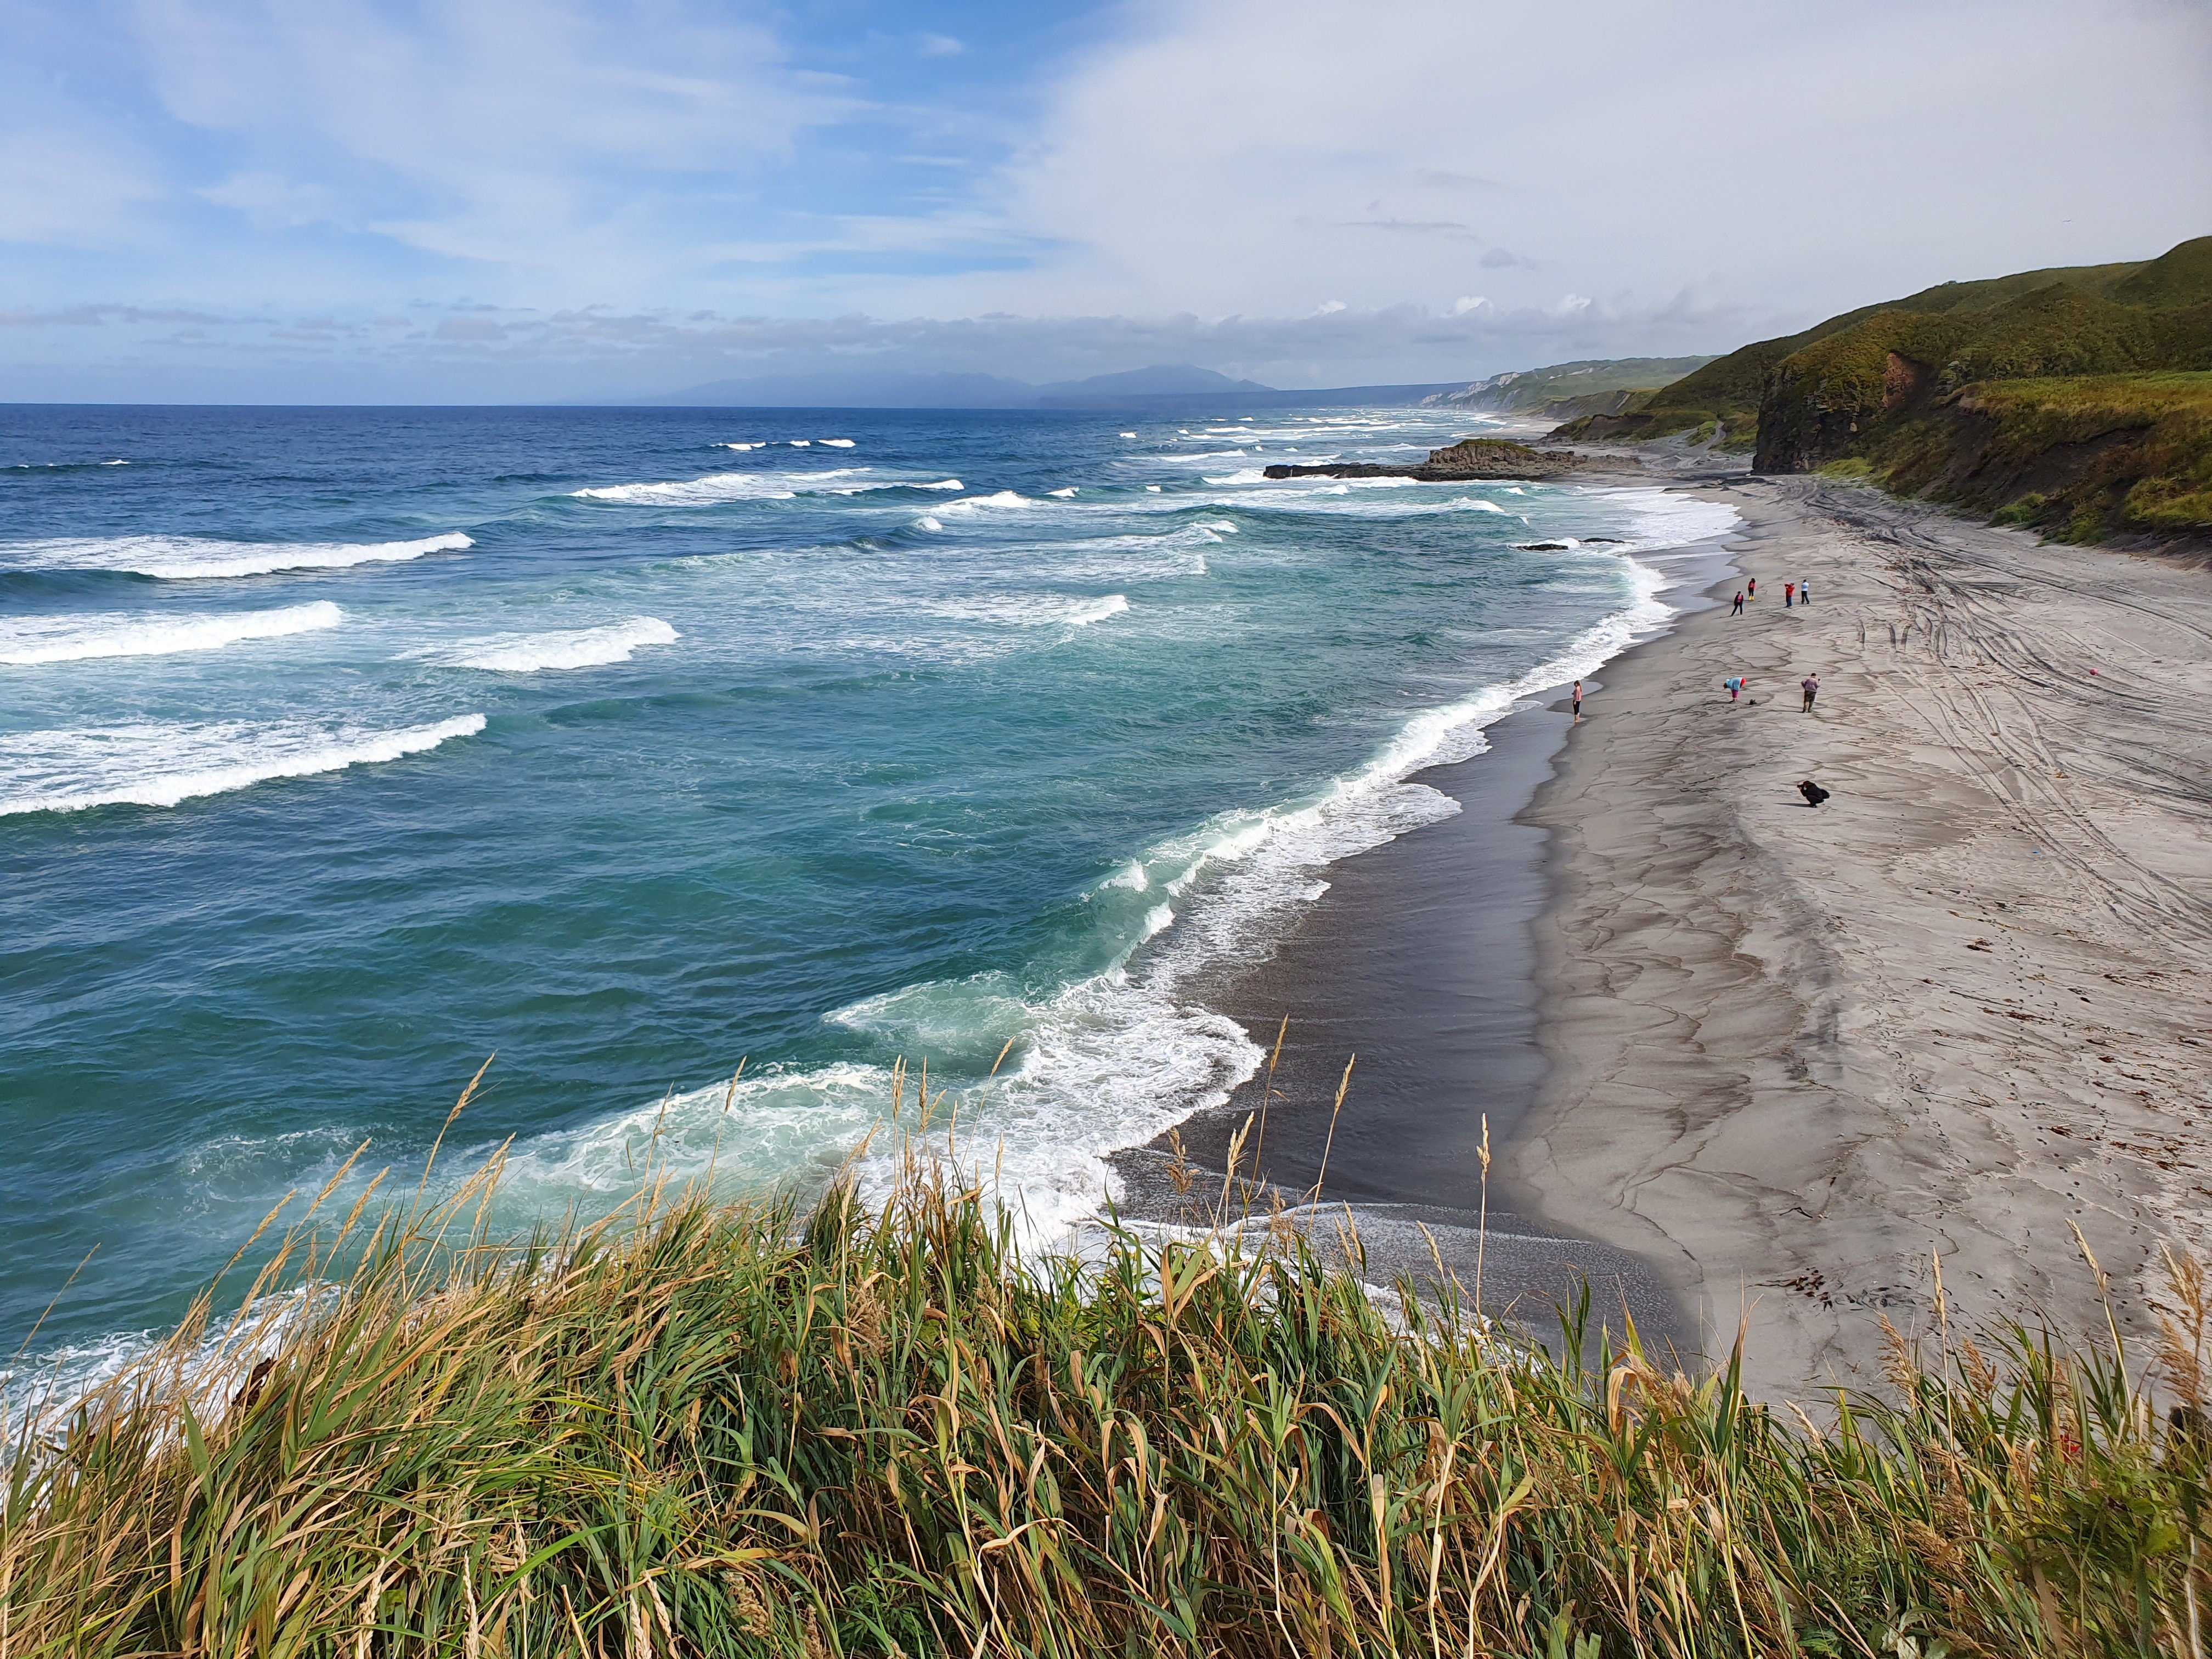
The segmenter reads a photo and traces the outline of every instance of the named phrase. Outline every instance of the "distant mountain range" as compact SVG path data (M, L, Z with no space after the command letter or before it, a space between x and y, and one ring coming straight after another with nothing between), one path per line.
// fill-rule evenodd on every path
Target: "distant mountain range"
M1097 409L1184 404L1228 399L1241 409L1419 403L1433 394L1456 389L1460 383L1285 390L1192 365L1164 365L1041 385L984 374L849 373L769 376L717 380L671 394L636 401L645 406L783 408L885 408Z

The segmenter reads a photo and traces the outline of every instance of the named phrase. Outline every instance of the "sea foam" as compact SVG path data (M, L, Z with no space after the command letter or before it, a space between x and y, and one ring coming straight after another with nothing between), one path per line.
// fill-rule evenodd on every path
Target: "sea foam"
M0 735L0 817L124 805L168 808L188 799L243 789L264 781L326 773L426 751L485 729L484 715L472 714L427 725L386 730L302 721L262 724L233 721L179 724L141 723L89 729L35 731Z
M1009 489L987 495L964 496L945 504L940 511L969 513L986 509L1012 509L1035 507L1036 502Z
M471 640L438 653L433 659L463 667L511 673L586 668L628 661L638 648L675 642L680 636L672 626L659 617L641 616L597 627Z
M248 543L175 536L145 535L102 538L64 538L0 545L0 571L29 569L104 571L164 579L233 578L304 570L343 568L367 563L410 561L439 552L464 550L475 545L470 537L459 532L412 540L369 544L306 543Z
M325 600L304 605L239 613L178 617L146 613L27 617L0 623L0 665L36 665L109 658L137 657L216 649L243 641L285 636L337 627L343 617L339 606Z
M675 507L705 507L748 501L793 499L799 496L830 495L852 496L906 489L951 492L965 488L958 478L930 480L884 477L873 468L864 466L803 471L724 472L688 480L644 482L585 488L569 492L571 498L621 504Z
M1086 628L1129 611L1127 597L1116 593L1092 599L1073 599L1057 594L1002 595L965 599L927 601L917 607L927 613L955 620L992 623L1023 627Z

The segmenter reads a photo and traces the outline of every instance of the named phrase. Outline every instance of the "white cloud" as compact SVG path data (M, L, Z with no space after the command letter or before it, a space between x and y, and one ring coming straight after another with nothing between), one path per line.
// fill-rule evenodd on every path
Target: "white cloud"
M0 131L0 242L98 248L136 240L144 234L138 216L166 192L156 169L135 148L98 132L88 132L36 114L17 131Z
M15 29L0 56L0 238L38 254L9 262L10 313L64 358L104 349L201 363L230 343L293 362L383 349L394 364L495 363L518 394L585 395L635 365L635 389L827 355L1048 378L1187 358L1282 385L1446 378L1571 356L1718 349L1946 277L2147 255L2208 228L2212 174L2212 10L2197 0L1871 0L1850 9L1586 0L1576 9L1510 7L1501 0L1392 0L1379 27L1348 27L1341 0L1115 0L1041 69L1024 65L939 93L914 61L965 46L898 21L855 58L846 24L758 0L0 0ZM165 335L149 319L187 309L233 319ZM408 329L362 331L361 320L420 301ZM464 295L507 307L489 322L449 305ZM881 97L852 79L888 62Z
M1084 376L1148 362L1196 362L1279 386L1461 380L1501 368L1650 351L1688 351L1716 337L1741 337L1743 316L1680 309L1619 314L1595 305L1573 314L1489 307L1455 318L1409 307L1343 310L1296 318L1125 317L793 318L589 307L552 311L471 304L416 309L410 318L319 315L279 321L258 314L154 313L100 307L0 313L0 325L46 342L106 339L116 356L100 362L119 384L153 344L167 344L202 377L176 396L237 395L237 360L253 359L283 395L312 402L391 398L395 385L465 401L657 394L723 379L986 372L1031 381ZM70 382L17 379L26 396L53 394ZM161 331L181 323L200 325L186 350L181 336Z
M842 113L850 100L793 73L765 26L641 1L600 13L537 0L467 0L426 10L413 27L362 0L295 5L285 0L140 0L137 21L157 90L169 114L190 125L230 137L252 160L207 198L280 223L325 216L341 195L353 221L426 252L538 276L556 271L565 289L641 286L698 240L702 190L727 191L756 164L786 152L801 130Z
M239 212L258 229L294 228L337 220L342 211L336 193L325 185L301 183L266 170L234 173L218 185L202 188L196 193L209 203Z
M2172 0L1873 0L1843 9L1722 0L1695 7L1611 0L1547 9L1482 0L1395 0L1370 27L1352 23L1338 0L1139 0L1130 34L1073 64L1037 134L1008 171L1002 202L1012 223L1066 250L1043 270L960 288L979 305L1292 313L1317 286L1357 306L1386 306L1419 292L1457 292L1473 273L1502 305L1546 303L1562 289L1653 305L1684 291L1763 304L1796 321L1937 281L2057 263L2146 256L2205 228L2212 176L2212 8ZM1401 234L1410 225L1462 225L1473 237Z

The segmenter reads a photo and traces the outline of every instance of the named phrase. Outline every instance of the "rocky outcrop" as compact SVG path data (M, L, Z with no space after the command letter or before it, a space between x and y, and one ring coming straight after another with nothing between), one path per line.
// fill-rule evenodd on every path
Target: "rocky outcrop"
M1431 453L1425 463L1398 465L1344 463L1310 465L1272 464L1264 470L1267 479L1322 477L1343 478L1406 477L1425 482L1477 481L1540 478L1557 476L1585 465L1583 459L1568 450L1540 450L1509 440L1468 439Z

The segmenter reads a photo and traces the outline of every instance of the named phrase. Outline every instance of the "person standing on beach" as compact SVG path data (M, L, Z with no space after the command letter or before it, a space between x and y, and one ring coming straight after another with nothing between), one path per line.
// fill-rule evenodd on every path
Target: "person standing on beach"
M1753 578L1748 580L1747 589L1748 597L1755 602L1756 590L1756 579Z
M1802 712L1809 714L1813 712L1818 689L1817 672L1808 676L1802 683L1801 688L1802 692Z
M1797 599L1800 605L1809 605L1809 584L1801 581L1798 585Z
M1583 684L1578 678L1574 684L1572 693L1572 706L1573 723L1579 724L1582 719Z
M1785 608L1793 608L1796 585L1793 582L1785 582Z
M1732 615L1738 616L1742 614L1745 605L1745 592L1739 589L1734 596Z

